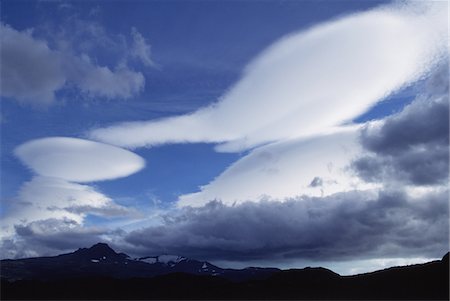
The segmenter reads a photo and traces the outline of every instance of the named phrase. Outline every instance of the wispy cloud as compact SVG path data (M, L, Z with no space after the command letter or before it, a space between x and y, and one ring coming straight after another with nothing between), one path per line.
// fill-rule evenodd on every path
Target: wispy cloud
M131 57L132 57L141 61L144 65L149 66L155 66L155 64L152 59L151 56L151 47L150 45L142 35L143 34L139 33L137 29L133 27L131 31L133 41L130 53L131 53Z

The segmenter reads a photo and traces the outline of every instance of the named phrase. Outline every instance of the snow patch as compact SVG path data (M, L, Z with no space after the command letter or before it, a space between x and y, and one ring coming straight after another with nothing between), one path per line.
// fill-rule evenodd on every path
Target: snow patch
M160 263L165 264L171 267L172 267L182 261L189 260L186 258L181 256L173 255L162 255L158 256L150 256L138 258L133 259L137 261L145 262L151 264Z
M142 258L138 259L139 261L148 263L149 264L153 264L157 262L157 257L144 257L146 258Z
M158 262L162 263L167 264L171 262L174 263L178 263L186 259L185 257L174 255L161 255L157 257L157 262Z

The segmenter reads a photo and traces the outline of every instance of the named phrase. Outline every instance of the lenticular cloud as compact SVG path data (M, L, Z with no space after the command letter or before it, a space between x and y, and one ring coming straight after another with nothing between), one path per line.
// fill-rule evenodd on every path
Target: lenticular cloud
M340 192L351 191L357 189L369 189L375 187L363 183L346 170L349 163L361 150L358 141L359 127L342 128L335 132L308 139L292 140L274 143L257 148L234 163L212 181L206 185L200 187L200 191L193 193L181 195L177 205L181 207L185 206L200 207L212 200L219 200L223 203L229 205L242 203L249 200L258 201L269 198L280 200L301 195L305 195L317 197L324 197Z
M15 226L24 226L33 222L44 222L49 219L53 219L64 224L68 222L77 225L83 224L85 217L89 214L111 217L137 217L137 213L116 203L110 198L89 185L83 185L77 183L114 179L128 176L142 169L145 165L144 159L129 151L110 145L76 138L60 137L47 137L26 142L15 149L15 155L28 167L37 174L30 181L23 184L16 199L9 209L8 215L0 224L3 232L0 237L7 237L15 234Z
M93 130L88 134L92 139L131 148L171 143L182 143L207 142L218 143L217 151L233 152L251 148L265 143L314 135L350 121L393 92L423 77L441 58L446 52L447 22L446 3L435 2L385 6L371 11L352 15L316 26L308 30L286 36L269 47L247 66L241 79L215 104L186 115L145 122L131 122Z
M145 165L144 159L137 155L129 151L113 146L101 143L76 138L60 137L49 137L33 140L25 143L16 148L15 153L18 158L27 166L40 176L52 177L74 182L86 182L115 179L128 176L142 169Z

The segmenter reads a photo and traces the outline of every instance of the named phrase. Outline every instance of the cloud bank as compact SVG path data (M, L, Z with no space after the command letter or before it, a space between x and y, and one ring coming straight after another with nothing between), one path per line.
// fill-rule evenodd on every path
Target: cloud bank
M289 35L276 42L263 52L247 66L242 77L217 103L190 114L153 121L124 123L90 131L89 137L100 141L131 148L169 143L202 142L221 143L216 150L234 152L247 149L270 142L313 135L350 121L393 92L423 77L446 52L447 20L445 3L411 3L405 6L387 6L367 12L352 15L313 27L305 31Z
M437 258L448 251L448 189L441 191L433 192L419 198L413 198L400 190L387 190L379 192L355 191L336 194L321 198L302 197L281 202L275 201L248 202L233 206L228 206L218 202L212 202L200 208L185 207L176 213L170 213L165 216L163 224L131 232L126 237L126 241L134 246L144 248L147 254L181 254L195 258L236 261L305 259L310 260L352 260L368 258L396 257L401 253L403 257L420 256Z

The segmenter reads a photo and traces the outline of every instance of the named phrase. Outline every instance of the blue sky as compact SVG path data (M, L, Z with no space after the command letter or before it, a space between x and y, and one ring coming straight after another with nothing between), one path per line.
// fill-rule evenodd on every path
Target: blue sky
M362 170L364 155L368 153L381 165L386 155L358 138L366 132L381 131L403 115L408 116L418 101L436 94L433 83L440 77L447 58L442 37L446 34L441 1L429 6L411 2L365 1L73 1L2 1L2 27L2 75L1 212L8 234L2 240L15 243L10 256L53 254L64 251L48 242L65 233L87 233L82 240L70 240L64 250L102 239L129 252L180 252L230 264L245 264L250 261L287 266L307 262L349 262L349 256L314 258L293 248L273 259L262 251L248 258L240 257L231 245L223 245L218 253L208 244L203 249L188 244L170 248L171 235L156 244L136 240L136 233L154 233L153 222L172 231L194 231L190 225L175 230L161 220L162 216L178 216L189 206L197 210L207 210L209 201L217 200L227 206L281 202L301 197L325 199L347 193L366 192L367 197L380 200L394 186L408 195L417 190L435 194L444 190L441 172L437 183L403 183L390 171L383 169L383 178L370 177ZM354 259L375 261L386 257L423 259L437 257L441 246L428 251L404 249L400 252L386 251L371 255L362 251ZM14 225L34 228L35 237L22 237L14 231ZM51 235L45 231L49 220L62 222L61 228ZM45 140L46 137L69 137L83 140ZM76 145L84 149L79 155L72 148ZM117 229L125 229L126 234L115 235ZM25 253L32 241L37 247ZM58 204L60 198L67 198L67 204ZM75 229L66 225L74 220Z

